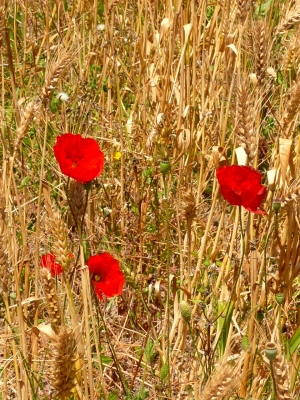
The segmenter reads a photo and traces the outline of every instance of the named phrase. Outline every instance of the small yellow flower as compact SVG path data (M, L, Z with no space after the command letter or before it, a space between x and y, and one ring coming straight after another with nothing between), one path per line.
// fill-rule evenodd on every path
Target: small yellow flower
M115 161L116 160L119 160L120 159L122 155L121 152L117 151L114 156Z

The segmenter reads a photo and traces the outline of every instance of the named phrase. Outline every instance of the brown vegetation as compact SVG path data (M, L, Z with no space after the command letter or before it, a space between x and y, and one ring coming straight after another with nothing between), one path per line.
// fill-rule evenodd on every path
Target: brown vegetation
M0 400L21 399L135 399L297 399L300 389L298 344L300 340L299 313L300 232L299 228L300 164L299 113L300 78L299 57L300 18L298 1L189 1L61 1L0 1L1 102L0 285ZM94 181L88 197L82 183L70 182L61 172L52 152L57 136L68 131L96 139L105 155L104 173ZM268 194L263 205L266 215L258 215L229 205L221 196L215 170L225 164L249 165L261 172ZM85 260L104 250L118 259L126 281L122 295L100 301L95 297ZM54 252L64 272L56 278L40 267L41 254ZM264 354L264 343L272 341L280 350L275 360L269 363Z

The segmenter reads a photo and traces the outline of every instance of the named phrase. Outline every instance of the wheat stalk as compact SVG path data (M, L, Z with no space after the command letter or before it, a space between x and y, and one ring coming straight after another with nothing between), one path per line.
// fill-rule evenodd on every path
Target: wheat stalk
M6 250L4 239L4 235L0 235L0 287L2 288L3 292L7 292L8 290L8 268Z

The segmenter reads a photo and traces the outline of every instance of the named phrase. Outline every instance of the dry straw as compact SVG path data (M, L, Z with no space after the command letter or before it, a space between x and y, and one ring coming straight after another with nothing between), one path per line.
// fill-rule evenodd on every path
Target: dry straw
M4 240L4 235L0 235L0 288L4 291L2 292L7 292L8 290L8 284L7 286L8 280L8 268L6 252L6 246Z
M3 196L0 196L0 288L5 292L9 291L8 290L8 272L7 251L7 245L5 241L5 234L4 236L5 228L5 200ZM1 180L0 185L2 188L2 182Z

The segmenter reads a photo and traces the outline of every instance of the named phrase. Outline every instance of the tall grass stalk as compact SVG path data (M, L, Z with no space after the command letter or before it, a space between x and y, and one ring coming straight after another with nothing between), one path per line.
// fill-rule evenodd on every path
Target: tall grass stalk
M156 0L46 2L17 0L10 2L0 1L1 106L0 245L0 389L3 399L48 399L71 392L74 399L135 399L269 398L275 386L277 397L295 398L299 390L299 265L300 261L299 208L300 187L299 140L299 7L295 2L224 0L219 2L195 1L160 2ZM57 136L70 131L96 140L105 156L105 169L86 194L80 181L68 183L54 156L53 149ZM268 214L258 215L230 206L222 197L216 175L218 167L233 164L248 165L260 171L268 193L261 207ZM125 285L121 295L96 302L86 264L88 256L108 251L115 255L125 276ZM58 355L66 336L74 342L68 354L71 377L67 391L58 390L57 379L48 384L52 369L51 349L55 348ZM55 278L41 273L40 256L51 252L65 262L63 274ZM279 351L272 367L263 352L267 342L273 342ZM172 169L163 178L160 164L163 159L171 163ZM181 312L182 301L191 308L188 325ZM51 226L58 215L61 231ZM238 380L230 379L231 373L236 373ZM284 300L278 307L278 296Z

